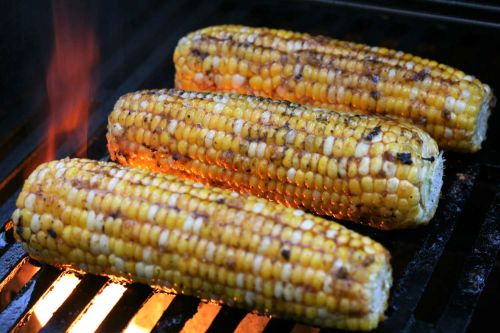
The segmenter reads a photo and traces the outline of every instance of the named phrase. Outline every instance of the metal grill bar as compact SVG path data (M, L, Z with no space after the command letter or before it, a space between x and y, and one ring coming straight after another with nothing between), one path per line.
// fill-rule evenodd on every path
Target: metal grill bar
M173 300L163 314L152 331L152 333L157 333L161 332L166 333L175 332L179 332L184 325L196 312L200 301L193 297L188 296L178 295Z
M48 266L44 266L23 288L9 304L0 314L0 323L3 323L0 327L0 333L6 333L11 331L15 326L22 325L29 315L29 311L38 300L46 293L53 282L61 275L60 271Z
M206 333L218 333L233 332L236 328L240 322L246 315L247 311L236 308L222 307L215 317Z

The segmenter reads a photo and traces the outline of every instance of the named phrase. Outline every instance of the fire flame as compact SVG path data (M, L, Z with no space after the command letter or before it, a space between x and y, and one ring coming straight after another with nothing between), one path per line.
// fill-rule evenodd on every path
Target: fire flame
M94 32L81 11L77 12L71 5L72 2L60 0L53 0L54 43L52 55L46 79L46 85L49 102L49 119L48 142L45 160L51 160L56 158L56 146L62 135L65 140L71 140L77 149L82 147L83 155L86 155L87 132L87 123L89 110L92 97L92 71L98 59L98 48Z

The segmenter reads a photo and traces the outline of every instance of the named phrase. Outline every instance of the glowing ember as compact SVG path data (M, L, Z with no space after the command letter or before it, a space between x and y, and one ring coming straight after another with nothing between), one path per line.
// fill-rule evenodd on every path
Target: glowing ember
M110 283L94 298L91 304L69 330L68 332L74 333L79 332L85 333L94 331L100 324L119 300L127 288L122 285L115 283Z
M68 273L63 275L57 280L54 283L51 288L36 304L33 309L33 313L32 317L35 316L40 326L44 326L52 316L54 313L69 296L71 293L79 283L80 279L71 273Z
M167 307L168 307L175 296L170 294L164 293L156 293L150 298L144 304L138 312L132 319L131 321L123 332L123 333L127 333L150 332L154 327L157 322Z
M95 35L81 11L74 10L69 1L55 0L53 4L54 30L54 41L53 52L47 75L46 85L49 102L49 119L48 144L45 159L51 160L56 158L56 144L61 135L75 144L75 148L83 147L83 156L86 152L87 132L87 121L92 93L92 83L91 76L92 70L98 59L98 50Z
M248 313L239 324L236 328L234 333L258 333L263 331L268 322L269 322L270 318L265 316L260 316L252 313Z
M217 304L213 303L200 303L200 304L196 313L190 320L188 320L181 331L182 333L195 332L205 332L209 327L220 310L221 306Z

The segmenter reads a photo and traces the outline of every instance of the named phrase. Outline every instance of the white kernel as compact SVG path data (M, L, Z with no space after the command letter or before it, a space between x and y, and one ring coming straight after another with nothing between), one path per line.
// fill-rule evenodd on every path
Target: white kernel
M66 169L60 168L62 169L57 169L56 174L55 172L55 177L59 179L59 178L63 178L62 177L66 171ZM39 175L38 177L41 181L43 178L43 177L47 171L47 169L44 169L40 174L43 172L43 176Z
M417 87L413 87L410 92L410 98L413 98L411 99L418 97L419 95L419 89Z
M271 232L271 235L276 237L276 236L280 235L282 229L281 225L277 224L275 224Z
M287 144L292 144L294 142L296 135L296 131L292 129L286 134L286 136L285 140Z
M274 284L274 296L278 299L280 299L283 293L283 286L282 282L278 281Z
M296 170L294 168L290 168L289 170L288 168L287 174L287 178L288 182L293 182L295 177Z
M176 205L177 200L179 196L179 194L178 193L174 193L169 197L168 202L168 206L171 207L175 207Z
M190 231L193 226L195 220L194 219L191 215L188 215L184 222L183 226L183 230L186 231Z
M265 254L267 250L271 244L271 239L269 237L265 237L261 242L260 244L257 252L261 254Z
M326 318L329 314L328 310L326 308L322 307L321 307L319 308L318 309L318 316L322 318Z
M324 142L323 149L323 153L325 156L329 156L332 154L334 142L335 142L335 138L332 136L327 136L327 137Z
M338 165L338 173L340 176L341 177L345 177L347 173L347 160L349 160L345 157L342 157Z
M302 232L298 230L295 230L292 235L291 243L292 242L294 244L300 243L302 236Z
M199 218L196 218L194 223L193 226L193 233L198 234L199 234L203 225L203 218L201 217L197 217Z
M156 99L161 102L165 100L166 100L167 96L164 94L162 94Z
M99 243L100 253L105 254L109 254L109 237L103 234L100 236Z
M470 91L466 89L464 89L463 91L462 89L461 95L464 100L469 100L470 96Z
M212 60L212 64L214 68L218 68L220 62L220 58L218 56L214 56Z
M356 147L355 153L355 157L362 157L367 155L370 146L367 143L363 142L359 142L357 146Z
M252 267L252 270L254 274L258 274L260 270L260 268L264 259L264 257L260 255L259 255L254 258L254 259Z
M167 127L167 129L168 133L172 135L174 134L177 126L178 121L174 119L172 121L171 119Z
M447 96L445 100L445 109L449 110L453 110L456 102L456 99L450 96Z
M291 283L287 283L285 287L283 292L285 300L289 302L290 302L293 300L294 296L294 288L292 284Z
M194 182L193 184L192 182L192 187L195 188L203 188L204 186L203 184L198 182Z
M251 142L248 148L248 152L247 153L249 157L254 157L256 156L257 144L256 142Z
M385 173L386 177L392 177L395 175L396 171L396 166L394 163L387 161L385 161L383 165L383 170Z
M296 287L298 288L294 288L293 292L294 294L293 299L294 297L295 302L299 304L302 303L303 299L303 288L301 287Z
M254 304L255 294L253 292L249 291L248 290L245 294L245 301L248 305L252 306Z
M304 230L311 230L313 228L314 224L313 220L307 219L301 223L300 228Z
M205 254L205 259L212 262L216 248L215 244L211 242L210 241L207 245L207 248Z
M115 262L114 264L118 270L118 271L123 272L125 272L125 264L122 258L118 257L115 258Z
M170 231L168 230L163 230L160 234L158 241L158 245L160 248L165 247L168 245L168 240Z
M455 105L455 109L456 111L461 113L462 112L465 110L466 104L464 101L460 100L458 100Z
M90 190L87 196L86 201L86 208L89 209L90 209L95 197L95 192L94 190Z
M287 263L283 265L281 273L281 280L285 281L289 281L290 278L292 273L292 265L289 263Z
M257 157L262 158L264 157L266 148L266 143L264 142L260 142L257 147Z
M252 207L252 211L255 213L260 213L265 208L265 204L261 202L259 202L253 205L255 206Z
M147 108L149 103L145 100L140 103L140 106L142 109L146 109Z
M304 213L304 211L300 210L294 210L293 213L294 216L302 216Z
M211 147L212 145L213 140L215 136L216 132L215 130L209 130L205 137L205 144L207 147Z
M30 225L30 227L33 233L37 233L40 230L41 226L40 219L40 215L38 214L33 214ZM18 213L19 215L19 211L17 211Z
M154 218L159 209L159 206L155 204L152 204L148 210L148 212L147 217L148 221L154 221Z
M116 178L120 178L120 179L124 177L126 173L126 170L122 169L120 170L118 170L115 175ZM98 176L97 174L96 176Z
M217 114L222 112L225 106L225 105L221 103L217 103L217 105L216 103L213 109L213 112Z
M326 237L331 238L335 238L333 237L337 236L337 232L338 233L336 229L328 229L326 232Z
M333 279L330 275L326 275L324 279L322 289L326 294L331 294L333 291L333 287L332 289L333 283Z
M95 254L99 254L100 244L100 236L97 234L92 234L90 238L90 252L95 255Z
M302 65L299 63L297 63L294 68L294 77L296 77L301 73L302 69Z
M120 180L117 178L112 178L109 182L107 188L109 191L113 191L113 190L118 182Z
M257 293L261 293L263 290L263 281L261 277L259 276L255 278L254 283L254 288Z
M232 77L232 84L233 88L238 88L242 86L245 83L246 79L245 77L239 74L234 74Z
M135 266L136 274L141 277L145 276L145 266L143 262L137 262Z
M133 99L135 100L140 99L141 95L140 93L136 93L135 95L134 93Z
M151 247L148 246L143 248L143 258L142 256L143 261L147 263L151 263L151 257L152 251Z
M95 230L96 220L96 215L94 211L92 210L90 210L87 215L86 224L87 229L91 231Z
M410 61L406 63L405 66L407 70L412 70L415 65L415 63L411 61Z
M359 165L358 171L361 176L364 176L368 174L369 172L370 158L366 156L362 158Z
M27 195L24 201L24 207L28 209L29 210L34 210L34 208L36 197L33 193L31 193Z
M233 127L233 132L237 135L239 135L241 131L244 124L244 120L240 119L239 119L235 121Z
M264 124L268 124L270 120L271 116L271 113L268 111L266 111L262 113L261 118L261 123Z
M397 178L393 177L391 179L390 177L387 181L386 189L388 193L395 193L397 190L399 184L399 180Z
M393 68L391 68L388 73L388 78L391 79L395 77L396 75L396 70Z
M144 274L146 278L151 279L153 278L154 266L152 265L146 265L144 269Z
M193 78L194 82L199 84L203 83L204 77L205 76L201 73L196 73Z
M94 223L94 227L96 231L102 231L104 230L105 220L104 214L100 213L96 215L95 221Z
M238 288L243 288L244 286L245 277L244 273L238 273L236 277L236 284Z

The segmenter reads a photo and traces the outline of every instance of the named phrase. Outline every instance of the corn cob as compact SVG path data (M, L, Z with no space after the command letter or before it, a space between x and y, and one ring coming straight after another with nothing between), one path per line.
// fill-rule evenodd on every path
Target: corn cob
M391 281L390 255L381 245L338 224L251 196L243 197L236 193L178 179L174 176L151 173L144 170L126 168L113 163L78 159L65 159L42 164L29 176L17 200L17 208L12 216L15 237L33 257L53 265L149 284L171 292L193 295L201 298L319 326L368 330L377 326L386 307Z
M170 173L213 185L231 188L282 203L295 208L304 208L319 214L366 223L384 229L404 228L428 222L436 210L442 179L442 160L436 143L429 135L416 127L377 117L334 112L251 96L187 92L172 89L131 93L120 98L108 120L108 148L112 159L126 165Z
M234 92L250 94L329 108L339 111L349 110L362 113L372 113L392 115L408 120L425 130L436 140L441 148L470 152L479 150L486 134L487 122L494 99L490 87L473 77L458 70L427 59L379 47L374 47L317 36L281 30L226 25L210 27L193 32L180 40L174 54L176 73L176 88L188 90L204 90Z

